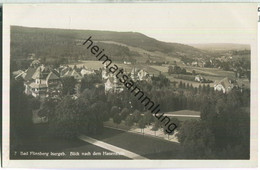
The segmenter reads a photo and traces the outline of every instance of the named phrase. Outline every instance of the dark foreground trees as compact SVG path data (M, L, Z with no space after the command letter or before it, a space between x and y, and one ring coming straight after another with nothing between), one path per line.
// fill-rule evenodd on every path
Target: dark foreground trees
M75 92L76 79L73 77L64 77L64 79L63 77L61 81L62 83L62 93L63 95L70 94L74 94Z
M249 159L250 152L250 113L246 110L250 107L243 104L243 100L244 101L242 93L237 91L233 91L226 95L220 94L205 97L203 103L201 107L201 121L188 121L184 122L179 130L178 137L180 142L183 147L185 155L189 158L203 158L240 159Z
M206 125L206 124L196 120L192 120L188 121L185 121L179 131L178 136L177 134L180 143L182 144L184 154L185 153L186 158L195 158L199 159L206 158L211 158L213 157L212 153L212 149L215 143L215 139L213 134L210 130Z
M11 78L10 83L10 125L11 137L15 135L30 135L30 130L32 126L32 110L31 103L33 103L31 99L23 93L24 89L23 82L21 81L17 81Z
M55 112L53 116L49 121L49 128L50 134L54 136L68 139L72 139L81 133L86 134L100 134L103 130L103 122L108 116L107 108L106 104L98 100L91 97L90 95L88 96L83 95L77 99L73 99L68 95L63 98L55 108Z
M22 143L21 138L30 138L32 134L31 132L32 128L32 108L30 104L31 102L29 98L23 93L24 89L23 82L21 81L17 81L11 78L10 83L10 150L11 152L19 147Z

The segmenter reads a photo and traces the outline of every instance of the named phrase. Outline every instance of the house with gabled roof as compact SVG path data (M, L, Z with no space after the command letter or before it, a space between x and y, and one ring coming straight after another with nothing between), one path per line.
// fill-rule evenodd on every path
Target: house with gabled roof
M81 76L83 77L88 75L95 74L95 71L90 69L88 69L84 67L83 67L80 72Z
M114 76L115 77L110 77L106 80L105 85L105 93L118 93L122 92L124 88L123 87L124 85L120 82L119 82L118 78Z
M139 70L137 74L138 78L138 80L146 80L149 76L148 72L144 71L146 70L140 69L142 70Z
M74 69L72 69L68 71L61 77L74 77L79 83L81 81L82 77L80 74L81 73L79 73Z
M139 69L135 67L131 70L131 79L134 81L138 80L138 73Z
M201 83L205 82L206 80L203 76L199 75L195 76L195 79L194 80Z
M227 77L225 78L220 81L216 83L215 82L214 89L216 91L222 91L224 93L229 93L233 88L238 87L238 85L236 81L231 79Z
M26 70L24 78L25 92L25 94L34 96L35 97L46 98L44 97L52 95L51 96L60 92L60 86L61 84L59 75L56 71L42 65L40 67L34 68L30 67Z

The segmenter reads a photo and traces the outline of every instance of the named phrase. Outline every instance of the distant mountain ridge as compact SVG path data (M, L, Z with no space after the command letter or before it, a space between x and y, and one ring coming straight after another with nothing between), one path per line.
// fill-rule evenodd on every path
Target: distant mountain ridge
M250 45L246 44L242 44L226 43L210 43L206 44L191 44L189 45L199 49L204 50L220 51L221 50L250 50Z
M87 59L92 56L87 55L87 52L85 48L76 45L76 41L84 40L91 36L94 41L101 42L102 47L104 44L104 49L110 49L109 53L117 60L121 60L125 58L133 58L140 59L143 57L142 55L132 51L127 47L122 46L115 44L106 44L101 41L114 42L124 44L130 47L136 47L153 53L155 52L159 52L158 59L166 59L164 58L160 58L160 54L169 57L178 58L187 57L192 58L201 57L205 57L208 55L204 51L187 45L176 43L170 43L159 41L153 38L147 36L143 34L135 32L123 32L107 31L85 30L71 30L67 29L45 28L38 28L15 26L11 26L11 57L15 58L26 57L30 53L34 53L38 56L43 57L82 57ZM122 59L119 57L124 57Z

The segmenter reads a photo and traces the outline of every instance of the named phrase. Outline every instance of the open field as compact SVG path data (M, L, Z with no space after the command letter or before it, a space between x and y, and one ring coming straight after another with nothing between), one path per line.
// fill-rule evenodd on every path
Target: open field
M200 112L199 111L185 110L180 110L178 111L171 112L167 112L164 114L177 115L184 115L187 116L185 115L196 116L200 116Z
M200 118L200 113L199 111L185 110L179 110L181 111L170 112L166 112L165 115L167 115L167 116L176 118L180 121L182 122L188 120L199 120Z
M177 116L173 116L172 117L176 118L181 122L183 122L189 120L198 120L201 118L197 117L187 117ZM171 117L171 116L170 116L170 117Z
M198 74L213 76L220 77L224 77L222 78L226 77L235 78L235 76L234 72L230 71L225 71L221 69L215 68L207 68L203 67L205 68L199 67L186 66L184 67L187 71L192 72L192 70L196 70L194 71Z
M199 74L203 76L205 79L213 81L212 83L202 83L197 82L185 79L183 78L182 80L181 76L185 77L194 78L196 77L192 75L180 75L180 78L177 78L176 75L169 75L168 72L168 67L164 66L157 66L151 65L149 66L163 73L171 82L175 82L174 81L178 82L182 81L184 83L188 83L193 85L193 87L197 87L204 84L207 85L209 84L211 86L209 87L214 87L214 83L215 83L225 78L226 77L228 77L236 80L239 86L242 86L242 83L246 88L250 88L250 83L247 78L244 78L236 79L234 72L230 71L225 71L220 69L214 68L205 68L188 66L184 66L184 67L188 72L192 72L192 70L195 70L197 76Z
M204 75L224 78L226 77L235 78L235 76L234 72L230 71L225 71L220 69L214 68L205 68L197 67L187 66L183 66L183 68L185 68L188 72L192 72L192 70L195 70L196 74L200 74L204 76ZM159 71L164 72L162 73L167 73L168 71L168 67L164 66L156 66L152 65L149 67L151 67L158 70Z
M180 58L169 56L161 52L157 51L152 52L150 51L145 50L141 48L135 47L121 43L113 41L99 41L101 42L111 44L115 44L117 45L126 47L131 51L139 53L142 57L136 57L136 59L138 62L139 63L144 63L149 59L155 61L163 61L161 60L168 61L172 61L181 62Z
M209 87L214 87L214 83L200 83L198 82L186 80L175 78L171 75L168 75L168 73L163 74L172 82L177 81L175 82L180 82L181 81L183 83L189 84L187 83L192 84L193 87L199 87L199 85L203 86L203 84L208 85L208 84L211 86Z
M167 73L168 71L168 67L162 66L151 65L150 67L151 67L157 70L162 72L163 73Z
M104 66L101 61L91 60L79 60L78 62L71 64L68 65L73 67L75 64L77 67L81 67L85 66L87 68L94 69L98 70L97 69L104 67Z

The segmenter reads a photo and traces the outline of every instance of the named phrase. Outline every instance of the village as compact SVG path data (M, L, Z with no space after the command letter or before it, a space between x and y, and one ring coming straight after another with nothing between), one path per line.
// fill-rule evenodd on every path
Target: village
M105 93L118 93L123 91L123 86L113 74L106 68L95 69L83 67L79 68L75 65L74 67L66 66L61 66L55 69L50 66L41 64L39 60L34 60L30 65L28 69L24 70L20 70L13 72L15 80L23 80L25 89L24 93L28 95L32 95L34 97L38 97L42 99L49 97L57 97L61 92L62 84L61 79L67 77L72 77L76 80L77 84L75 85L75 89L79 89L80 81L81 83L82 78L90 76L95 76L102 79L103 83L95 84L96 86L100 85L104 86ZM144 81L151 82L151 76L147 72L142 69L133 68L129 73L130 77L135 81ZM80 93L76 91L74 97L78 97L76 95ZM124 73L127 73L126 69Z
M133 135L140 135L155 140L171 142L173 145L182 143L182 137L183 133L182 129L186 122L204 120L210 105L208 98L213 98L218 96L215 100L223 102L222 100L229 100L229 96L237 95L236 100L231 102L237 103L238 99L241 103L241 107L247 108L248 100L247 102L248 88L243 84L248 82L246 77L237 77L236 72L224 71L219 68L205 68L198 66L188 66L179 62L165 63L161 65L153 63L146 64L134 63L127 61L117 64L124 69L124 73L130 77L146 93L155 101L161 104L161 108L165 116L169 117L179 127L175 132L170 134L166 132L162 125L157 121L146 111L145 107L129 94L125 87L114 74L110 73L108 69L98 61L81 60L67 64L52 65L42 62L40 58L28 57L29 64L28 68L17 70L12 72L12 78L17 82L21 82L23 92L28 98L28 102L34 104L30 114L26 114L34 126L41 127L40 131L47 128L53 131L42 133L49 139L49 132L53 136L61 136L62 138L71 139L80 132L92 134L97 134L91 137L97 138L106 134L124 132L125 137L128 138ZM85 125L79 122L75 125L74 120L79 115L83 116L90 115L83 119L88 122L92 120L94 128L89 127L88 123ZM64 118L72 124L67 127L62 122ZM87 137L81 135L80 140L89 142ZM68 116L76 110L80 113L73 116ZM221 113L218 109L221 105L216 107L216 115ZM68 127L77 125L77 129L73 130ZM215 77L210 71L217 73L222 73ZM97 109L87 111L83 108L95 108ZM102 128L106 132L101 135L99 131L103 131ZM65 104L61 110L59 109L62 104ZM81 131L87 127L87 131ZM162 147L159 143L157 147ZM224 75L232 75L227 77ZM113 144L115 141L111 139ZM38 133L38 130L33 133Z
M25 89L24 93L31 96L43 99L47 97L58 97L61 92L62 87L62 83L61 79L67 77L73 77L76 81L75 88L76 90L74 96L75 97L80 94L77 90L79 90L80 83L83 77L94 76L102 80L100 83L95 84L95 86L103 85L105 93L121 93L124 89L123 84L119 82L118 78L116 78L114 74L110 73L108 69L105 66L98 69L94 69L83 65L77 67L77 65L61 65L57 68L53 68L53 66L41 64L40 59L37 59L32 61L28 69L24 70L18 70L13 72L14 80L23 80ZM133 81L145 81L151 83L154 74L150 74L144 69L138 68L133 65L132 68L125 68L124 71ZM214 81L214 91L222 91L223 93L227 93L235 87L239 87L238 83L234 79L226 77L218 81ZM196 74L192 72L193 77L192 81L200 83L212 83L213 81L206 80L206 78L200 74ZM178 70L183 70L175 64L168 67L168 73L171 74L177 73L179 74ZM125 60L124 64L129 66L133 64L130 62L126 62Z

